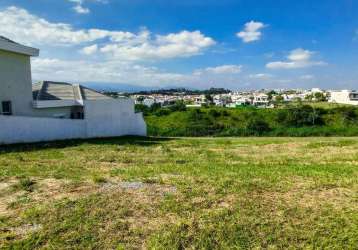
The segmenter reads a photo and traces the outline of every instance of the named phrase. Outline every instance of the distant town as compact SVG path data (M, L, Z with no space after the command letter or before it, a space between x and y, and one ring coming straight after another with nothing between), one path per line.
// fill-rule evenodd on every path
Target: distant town
M288 90L284 90L280 89L276 90L264 90L242 91L232 91L221 88L212 88L207 90L168 89L148 91L144 91L133 93L128 93L106 92L106 94L116 97L123 95L128 96L134 100L136 104L150 107L154 105L159 105L163 107L172 105L178 102L182 102L188 107L201 107L211 105L223 107L234 108L244 106L254 106L260 108L274 108L279 103L302 102L327 102L341 104L358 105L358 92L353 90L323 90L319 88L314 88L307 90L294 89Z

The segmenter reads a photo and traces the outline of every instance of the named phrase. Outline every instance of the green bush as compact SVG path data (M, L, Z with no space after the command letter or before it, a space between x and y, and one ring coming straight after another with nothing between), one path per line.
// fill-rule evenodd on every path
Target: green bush
M322 116L324 112L322 109L313 108L313 107L308 105L304 105L302 106L295 107L288 109L283 109L278 112L277 117L277 122L285 126L289 126L300 127L307 126L324 125L324 121Z
M202 111L199 109L191 109L188 114L188 120L191 121L198 121L204 118L202 117L204 116Z
M331 113L335 114L339 114L344 122L347 123L353 123L358 121L358 110L356 107L350 106L345 106L343 107L339 107L334 109L333 108Z
M173 105L168 108L173 112L178 111L186 111L186 106L184 102L182 101L178 101Z
M199 108L190 108L185 111L177 111L168 113L160 113L168 111L162 111L146 116L148 128L148 134L154 136L259 136L358 136L358 109L354 107L344 107L314 108L310 106L300 106L291 106L280 109L257 109L250 107L244 107L239 109L213 108L197 109Z
M171 112L171 110L167 109L161 109L157 110L154 114L157 116L165 116L170 114Z
M208 113L209 115L215 118L217 118L221 116L221 113L215 109L210 109Z
M250 118L247 123L246 128L248 131L255 135L261 135L271 130L270 126L262 117L254 116Z

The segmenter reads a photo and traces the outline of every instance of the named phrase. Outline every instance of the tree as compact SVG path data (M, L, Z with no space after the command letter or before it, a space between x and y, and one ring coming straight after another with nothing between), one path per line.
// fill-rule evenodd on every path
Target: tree
M271 90L271 91L267 93L268 97L268 99L270 102L273 98L273 96L277 95L277 92L273 90Z
M209 104L213 104L214 101L212 95L209 94L205 94L205 98L206 100Z
M275 96L275 101L278 102L283 102L284 101L284 97L282 95L279 95Z
M265 132L269 132L271 129L269 125L264 119L265 118L257 116L254 116L250 117L246 126L246 129L255 134L261 135L265 133Z
M143 102L145 98L143 97L145 96L139 96L137 99L138 102Z
M184 102L185 101L180 100L178 101L176 101L174 105L170 106L169 108L172 112L179 111L186 111L186 106Z
M314 97L315 101L319 102L323 102L327 101L327 100L326 96L322 93L320 92L316 92L314 95Z
M311 93L310 95L306 95L305 98L305 100L310 101L312 101L314 97Z
M324 121L321 115L325 112L321 109L313 108L314 107L308 105L304 105L302 106L295 107L288 109L283 109L278 112L277 117L277 122L278 122L286 126L293 126L298 127L307 126L324 125Z
M141 104L136 104L135 107L135 112L140 113L138 112L142 112L144 115L148 115L150 111L150 108L145 105Z

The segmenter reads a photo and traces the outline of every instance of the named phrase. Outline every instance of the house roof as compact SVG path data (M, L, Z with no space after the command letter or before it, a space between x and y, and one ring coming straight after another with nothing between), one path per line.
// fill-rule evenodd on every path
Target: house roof
M60 82L43 81L32 86L33 92L33 97L34 101L51 101L70 100L74 101L93 100L98 100L113 99L113 98L100 93L92 89L76 84L72 84Z
M12 43L17 44L17 43L5 37L0 35L0 41L2 41Z
M0 35L0 50L7 51L19 54L30 56L38 56L39 54L39 49L34 48L22 45L11 40L5 37Z

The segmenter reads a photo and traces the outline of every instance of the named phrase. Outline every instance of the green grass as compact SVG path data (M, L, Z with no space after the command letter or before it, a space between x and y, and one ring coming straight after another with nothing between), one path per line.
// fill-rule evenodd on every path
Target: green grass
M358 249L358 138L271 138L267 137L255 138L122 138L59 142L0 147L0 249L209 249Z

